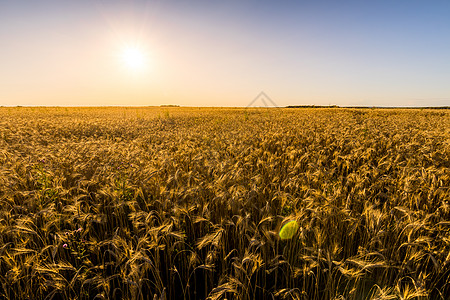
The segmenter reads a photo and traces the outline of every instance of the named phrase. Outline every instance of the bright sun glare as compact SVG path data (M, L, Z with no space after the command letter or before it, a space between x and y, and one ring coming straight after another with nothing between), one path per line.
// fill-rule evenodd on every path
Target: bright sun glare
M122 61L125 66L131 70L135 71L137 70L141 70L145 68L147 63L147 58L143 50L137 47L127 47L122 50L121 57Z

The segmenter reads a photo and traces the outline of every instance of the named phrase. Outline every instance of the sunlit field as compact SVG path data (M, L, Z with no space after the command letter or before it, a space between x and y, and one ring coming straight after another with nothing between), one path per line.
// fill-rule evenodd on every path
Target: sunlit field
M450 299L450 110L312 108L290 109L248 109L156 107L152 108L4 108L0 111L0 299L356 299Z

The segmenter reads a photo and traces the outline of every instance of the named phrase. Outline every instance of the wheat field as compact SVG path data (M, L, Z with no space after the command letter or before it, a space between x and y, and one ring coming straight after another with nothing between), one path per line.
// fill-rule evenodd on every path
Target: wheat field
M317 108L288 109L188 108L167 107L139 108L60 108L2 107L0 111L0 299L356 299L450 299L450 110Z

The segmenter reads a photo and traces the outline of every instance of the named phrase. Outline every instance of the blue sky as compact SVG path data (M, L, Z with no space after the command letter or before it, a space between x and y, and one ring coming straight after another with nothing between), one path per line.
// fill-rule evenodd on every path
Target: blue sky
M49 1L12 1L0 0L0 105L53 105L68 106L101 105L148 105L175 104L191 106L247 106L260 91L265 91L279 106L313 104L317 105L412 106L441 106L450 104L450 1L220 1L216 0L202 1L121 1L109 0ZM121 62L122 49L130 45L136 46L146 57L140 71L127 69Z

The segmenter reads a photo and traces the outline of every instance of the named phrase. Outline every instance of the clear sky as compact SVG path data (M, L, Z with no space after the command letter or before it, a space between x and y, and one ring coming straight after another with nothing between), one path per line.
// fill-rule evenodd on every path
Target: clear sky
M278 106L315 104L319 105L410 106L437 106L450 105L450 1L413 0L329 1L205 0L201 1L173 0L146 1L130 0L0 0L0 105L41 105L76 106L99 105L149 105L176 104L186 106L246 106L263 90Z

